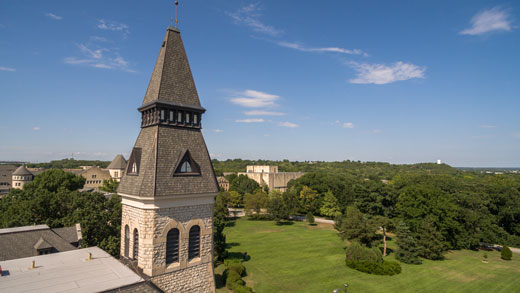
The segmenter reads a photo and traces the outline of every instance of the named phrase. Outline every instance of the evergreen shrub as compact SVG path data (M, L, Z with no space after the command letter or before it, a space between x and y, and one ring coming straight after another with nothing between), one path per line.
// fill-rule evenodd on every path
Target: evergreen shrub
M228 265L227 266L228 270L237 272L240 276L244 276L246 271L245 267L240 263L236 262L235 263L231 263Z
M401 273L401 267L399 263L390 261L380 262L375 262L362 260L356 261L346 259L346 265L351 268L365 273L377 275L393 275Z
M234 293L249 293L253 292L252 288L242 285L236 285L233 290Z
M235 271L231 270L226 270L225 274L226 276L226 287L231 290L233 290L235 287L244 285L244 281L242 280L240 275Z
M306 216L306 219L309 224L313 224L315 223L315 219L312 213L310 212L308 212Z
M512 258L512 253L511 249L507 246L503 246L502 250L501 251L501 258L505 260L511 260Z

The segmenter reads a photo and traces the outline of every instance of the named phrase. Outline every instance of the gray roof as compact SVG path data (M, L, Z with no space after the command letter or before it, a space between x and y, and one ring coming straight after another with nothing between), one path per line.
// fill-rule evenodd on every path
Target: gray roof
M119 288L132 288L126 286L135 285L138 289L143 287L137 285L144 283L144 279L104 251L97 247L92 247L71 251L5 261L0 261L1 269L8 271L0 278L0 292L101 292L113 290ZM36 268L28 269L34 259ZM133 291L125 290L127 292L155 292L138 290ZM88 253L92 253L92 260L87 260Z
M34 175L23 165L19 167L11 174L14 175Z
M39 225L35 226L30 226L2 229L0 231L0 261L22 258L39 255L37 249L48 248L53 247L59 252L74 250L77 249L66 240L62 238L46 225Z
M166 102L178 103L187 105L200 106L200 103L188 60L179 31L175 28L169 27L167 31L154 68L143 103L145 105L151 102L159 100Z
M108 166L107 169L125 169L127 164L127 162L124 157L120 154L118 154Z
M7 183L9 184L4 186L8 189L10 187L12 180L12 173L18 168L14 165L8 165L0 164L0 183ZM0 189L1 189L3 185L0 184Z
M79 235L76 226L72 226L68 227L54 228L52 230L62 238L65 240L70 243L74 243L79 241Z
M129 174L130 166L121 181L118 188L119 193L144 197L209 193L218 192L218 186L207 148L203 137L200 128L179 127L159 124L142 128L135 144L134 148L141 148L141 154L138 175ZM169 28L166 33L163 45L161 49L142 105L146 105L166 101L172 104L192 105L200 108L200 103L179 32L173 28ZM200 175L178 176L173 173L188 150L200 170ZM131 154L129 162L133 160Z

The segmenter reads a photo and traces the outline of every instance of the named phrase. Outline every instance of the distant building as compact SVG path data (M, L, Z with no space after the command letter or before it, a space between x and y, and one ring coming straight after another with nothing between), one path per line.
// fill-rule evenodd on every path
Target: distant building
M438 166L439 165L441 164L441 160L439 158L437 161Z
M224 191L229 191L230 186L230 182L223 176L217 176L217 181L220 189Z
M34 174L29 171L23 164L22 166L18 167L12 174L12 188L19 189L23 189L23 186L28 183L34 180Z
M81 176L85 178L86 180L84 185L83 190L97 189L103 185L103 180L107 180L111 179L110 173L107 169L102 169L96 166L97 167L92 167L87 169L80 173L78 174Z
M124 155L118 154L108 166L107 168L110 173L111 178L112 178L119 182L123 176L127 165L127 162L123 156Z
M9 165L1 164L0 167L0 197L8 193L12 186L12 174L17 168L17 166L13 165Z
M305 174L301 172L278 172L278 166L256 165L247 165L246 168L246 172L239 172L238 175L245 175L259 183L262 186L267 186L271 190L277 190L283 192L287 191L287 185L290 180L297 179Z
M73 250L78 248L81 244L82 237L80 224L76 224L75 226L51 229L48 225L43 225L29 226L0 229L0 261L22 258L60 252Z

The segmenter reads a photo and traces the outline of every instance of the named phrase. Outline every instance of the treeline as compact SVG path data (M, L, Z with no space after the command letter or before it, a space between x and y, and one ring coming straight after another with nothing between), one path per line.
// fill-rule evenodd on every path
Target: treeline
M80 160L70 159L66 159L58 160L54 160L49 162L43 163L30 163L26 164L27 167L32 168L57 169L76 169L82 166L97 166L102 168L106 168L110 163L110 161L90 160Z
M428 164L408 165L391 165L383 163L347 162L317 163L328 167L328 171L309 172L298 179L289 182L287 192L282 193L267 190L246 180L244 176L230 175L231 191L223 194L230 206L245 206L246 210L255 217L269 217L275 219L284 219L293 214L305 214L310 213L335 219L337 228L341 236L352 241L358 242L367 247L377 246L383 242L388 230L396 233L401 249L395 253L405 262L418 263L418 256L430 259L442 259L445 252L450 249L477 249L481 242L510 245L514 247L520 247L520 174L493 175L461 171L445 165ZM221 162L220 168L229 162L249 164L249 161L234 160ZM339 165L350 166L355 170L339 170ZM291 166L300 166L308 163L288 162ZM261 161L261 163L276 164L276 162Z
M412 174L420 173L431 174L461 174L464 172L453 168L445 164L424 163L407 165L398 165L381 162L372 162L350 161L351 160L332 162L319 161L303 162L292 162L288 160L275 161L269 160L253 160L231 159L221 161L214 159L212 162L218 176L226 172L246 172L246 165L277 165L280 172L322 172L349 175L357 177L373 179L390 179L399 174L409 173Z
M121 217L121 203L119 195L114 195L108 198L100 193L79 192L85 182L85 178L60 170L53 169L38 174L33 181L25 185L23 190L11 189L9 193L0 199L0 228L14 227L41 224L46 224L51 228L71 226L77 223L81 224L83 238L81 247L98 246L114 256L119 257Z

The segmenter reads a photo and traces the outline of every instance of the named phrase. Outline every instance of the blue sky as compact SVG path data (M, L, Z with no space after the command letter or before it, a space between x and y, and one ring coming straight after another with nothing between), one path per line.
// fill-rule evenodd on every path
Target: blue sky
M207 111L203 118L204 135L212 158L235 158L259 159L384 161L394 163L432 162L439 159L453 166L520 166L520 3L512 1L218 1L180 0L179 25L201 101ZM139 131L140 115L136 109L141 104L165 31L173 14L173 1L10 1L0 2L0 160L46 161L68 157L110 160L118 153L129 154Z

